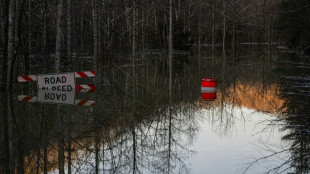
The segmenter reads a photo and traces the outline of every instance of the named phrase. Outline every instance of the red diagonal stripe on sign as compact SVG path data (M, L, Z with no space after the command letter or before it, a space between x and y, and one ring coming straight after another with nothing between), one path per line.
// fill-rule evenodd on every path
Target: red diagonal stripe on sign
M33 79L32 79L28 76L20 76L23 78L27 81L33 81Z
M94 102L89 106L95 106L95 102Z
M84 88L80 85L76 85L76 90L82 90Z
M89 77L83 72L75 72L82 77Z
M87 101L88 100L81 100L80 102L75 105L77 105L81 106L85 104Z
M21 100L23 101L21 102L27 102L33 98L33 96L27 96Z
M89 71L94 75L95 75L95 71Z
M96 89L76 89L76 92L83 92L92 93L96 91Z
M88 89L90 91L95 91L96 90L96 86L92 84L87 84L89 85L84 86L86 85L81 86L83 85L76 85L76 91L78 91L78 92L82 90L87 90Z

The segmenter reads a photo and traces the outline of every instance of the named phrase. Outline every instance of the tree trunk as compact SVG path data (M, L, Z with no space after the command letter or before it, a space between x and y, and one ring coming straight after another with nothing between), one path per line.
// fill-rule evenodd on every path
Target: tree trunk
M171 113L172 93L172 52L173 50L172 35L173 34L172 31L173 30L172 25L173 21L172 16L172 0L169 0L169 27L168 44L169 42L168 48L169 68L169 134L168 155L168 173L170 173L170 169L171 165L170 163L171 157L171 116L172 118Z
M142 66L144 63L144 58L145 42L145 23L143 18L141 24L141 54ZM142 18L145 16L145 13L143 9L142 10ZM146 13L148 12L146 8L146 12L147 11Z
M43 138L44 144L43 142L44 153L43 162L44 160L43 169L43 173L46 174L47 174L48 170L47 171L48 167L48 152L47 148L48 144L48 135L47 120L47 104L44 104L43 108L44 120L44 140Z
M222 45L223 53L222 51L223 57L223 78L225 82L226 79L226 59L225 48L226 32L226 5L224 0L223 1L223 36Z
M3 68L2 72L3 80L4 83L7 83L7 69L8 51L8 34L7 36L8 30L8 26L9 20L8 16L9 12L9 0L4 0L6 1L1 1L3 4L2 11L3 9L3 38L4 36L3 43L4 46L3 51Z
M21 1L23 2L21 4L19 0L15 0L15 4L14 21L14 32L13 41L13 54L11 62L10 75L9 83L13 83L14 68L15 70L14 66L17 58L18 52L21 42L21 35L22 31L21 28L23 24L22 21L23 15L22 17L23 9L23 8L25 0Z
M14 24L15 22L14 27L14 31L15 45L17 45L16 43L18 39L18 25L20 25L19 17L20 9L20 0L15 0L15 15ZM16 51L15 49L14 51Z
M135 73L136 65L135 55L136 47L136 7L135 0L133 0L132 21L132 69L133 85L133 102L135 102L136 98L136 71Z
M7 56L7 64L6 79L8 83L10 83L11 75L11 71L15 70L13 69L12 68L13 57L14 47L14 39L13 35L14 25L15 8L14 10L15 4L15 0L10 0L9 2L9 6L8 23L8 31L7 35L8 39Z
M81 14L82 12L81 16L80 27L80 53L83 53L84 46L83 42L84 43L83 35L84 27L84 12L85 8L83 4L83 0L82 2L82 7L83 5L81 12L82 10Z
M98 38L98 27L97 23L98 19L97 8L97 0L93 0L92 3L92 12L93 28L93 45L94 43L93 50L94 64L94 68L96 72L98 69L98 45L99 47Z
M9 170L11 174L15 173L15 169L16 165L15 160L15 139L14 130L16 125L14 125L13 119L13 115L12 104L14 104L10 101L12 101L11 89L7 88L6 93L7 91L8 98L7 96L7 101L6 101L8 105L7 110L8 126L8 138L9 156Z
M232 32L232 57L233 61L232 59L233 69L233 80L234 92L235 90L235 60L236 56L235 43L236 36L234 35L236 35L235 30L235 21L233 21Z
M40 153L41 153L40 145L38 145L37 150L37 157L36 170L36 174L39 174L40 168L40 163L41 157Z
M43 32L42 40L43 44L42 42L41 54L44 55L45 59L45 73L47 73L48 63L46 50L47 40L47 12L46 12L48 7L47 6L47 2L43 1L44 4L43 5ZM30 45L31 47L31 42ZM29 49L30 51L30 48Z
M132 116L135 116L136 102L136 59L135 55L136 47L136 2L137 1L133 0L132 19L132 57L132 67L133 85L133 111L134 115ZM133 144L133 174L135 174L137 170L137 165L136 146L136 135L135 128L134 124L132 128Z
M21 4L18 0L16 2L16 8L19 10L16 10L16 16L17 16L15 20L15 35L14 33L15 39L15 48L13 48L13 55L11 63L10 73L9 77L10 76L9 82L11 83L13 82L14 68L15 63L18 57L20 46L21 48L22 40L21 42L22 38L21 39L23 31L22 29L23 25L23 13L25 2L25 0L22 0Z
M172 25L173 21L172 16L172 0L169 0L169 26L168 43L168 52L169 68L169 84L170 84L172 84L172 53L173 49L172 36L172 29L173 31ZM169 92L169 97L171 97L171 93L172 89L170 89L171 87L171 85L169 87L169 88L170 94Z
M64 156L64 142L63 125L63 118L61 114L61 106L58 105L57 107L57 111L58 127L58 160L59 174L63 174L65 173L64 170L65 157Z
M56 39L55 58L55 69L58 74L60 71L60 66L61 46L61 42L62 28L61 22L63 7L63 0L58 0L57 15L57 24ZM60 111L60 106L57 106L57 116L59 128L58 129L58 162L59 172L60 174L64 174L64 153L63 134L63 122Z
M215 1L213 0L212 3L212 75L214 78L215 72L215 49L214 51L215 47L214 45L215 43Z
M99 162L101 161L99 161L100 145L100 137L99 133L95 133L95 174L98 174L99 172Z
M1 130L2 134L1 135L3 139L3 146L2 144L3 149L1 149L1 153L3 153L3 168L0 170L4 173L9 173L9 145L8 140L9 142L8 131L8 125L9 127L8 120L8 115L7 113L8 109L8 105L7 100L8 96L5 86L4 88L4 95L5 96L1 97L1 102L3 103L2 108L1 125Z
M72 62L71 57L71 51L72 47L71 42L71 0L67 0L67 58L69 62ZM71 165L70 168L71 170Z
M4 22L5 24L4 20L5 22L4 15L4 10L3 10L5 5L4 1L0 1L0 20L1 18L0 23L0 38L3 40L0 40L0 44L3 44L4 42L4 35L5 37L4 32Z
M30 66L31 49L31 0L28 0L28 50L27 54L24 58L25 62L25 74L29 74Z
M71 135L72 136L71 132L72 128L71 127L72 122L71 111L71 107L70 110L68 122L68 174L71 174L72 173L71 168L72 162L71 158L72 156L71 152L72 154L72 139Z
M137 173L137 155L136 151L137 152L136 137L135 126L132 127L133 144L133 149L132 147L133 153L133 174Z
M198 15L198 64L199 76L201 73L201 68L200 70L201 66L201 15ZM200 4L199 9L199 14L201 14L202 8Z
M63 9L63 0L58 0L57 15L57 23L56 40L55 57L55 70L58 74L60 71L60 66L61 50L61 42L62 28L61 21Z
M172 151L171 153L172 143L172 78L170 75L169 80L169 117L168 134L168 160L167 165L168 163L168 169L167 173L170 173L171 163L171 155ZM171 3L172 0L170 0ZM171 5L170 6L171 8Z

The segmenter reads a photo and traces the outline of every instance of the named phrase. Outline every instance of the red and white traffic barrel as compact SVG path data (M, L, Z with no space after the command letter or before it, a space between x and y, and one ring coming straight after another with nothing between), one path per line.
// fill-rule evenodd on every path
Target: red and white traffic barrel
M210 101L214 101L216 98L216 82L215 78L211 77L206 77L202 79L201 88L201 96L203 100Z

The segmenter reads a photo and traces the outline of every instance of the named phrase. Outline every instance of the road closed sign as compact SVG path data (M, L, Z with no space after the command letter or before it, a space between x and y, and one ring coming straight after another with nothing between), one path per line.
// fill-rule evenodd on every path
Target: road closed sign
M38 89L53 91L69 91L67 92L74 91L75 89L75 77L74 73L67 73L63 74L57 74L41 75L37 75Z

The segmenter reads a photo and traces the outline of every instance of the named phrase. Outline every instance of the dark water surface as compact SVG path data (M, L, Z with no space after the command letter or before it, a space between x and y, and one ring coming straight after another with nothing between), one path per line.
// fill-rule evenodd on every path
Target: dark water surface
M142 56L137 60L136 75L132 77L132 66L120 54L116 64L103 64L96 78L77 79L76 84L95 84L98 89L94 92L66 92L57 94L66 98L61 104L53 103L50 93L38 91L35 83L14 84L11 88L1 91L0 144L0 173L58 173L62 171L76 173L224 173L292 173L305 174L310 172L310 119L309 114L310 104L310 72L309 59L277 49L268 52L264 46L241 45L235 57L228 51L224 59L221 52L212 54L211 48L206 47L200 60L190 55L174 55L174 68L172 84L169 84L168 68L165 56L155 54ZM216 100L208 101L201 99L201 78L213 75L217 79ZM79 65L68 67L67 71L88 70L91 63L88 59L81 59ZM31 70L33 74L48 72L39 67ZM93 106L78 106L83 104Z

